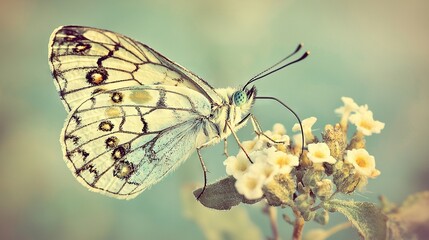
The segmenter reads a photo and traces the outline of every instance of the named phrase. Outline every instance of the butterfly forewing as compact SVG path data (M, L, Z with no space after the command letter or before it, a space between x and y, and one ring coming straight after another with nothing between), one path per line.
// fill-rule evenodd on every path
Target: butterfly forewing
M70 111L86 98L103 91L141 85L164 85L190 88L200 93L213 103L220 103L221 99L211 86L194 74L181 66L171 61L149 47L123 35L106 30L77 26L65 26L57 29L52 33L49 45L49 59L52 73L55 79L55 84L67 111Z
M166 174L186 159L196 148L196 136L203 133L200 119L210 114L210 103L204 96L193 90L187 88L167 86L139 86L105 91L95 95L84 101L73 110L66 122L60 139L68 166L78 180L92 191L100 192L118 198L127 199L134 198L137 194L158 181Z

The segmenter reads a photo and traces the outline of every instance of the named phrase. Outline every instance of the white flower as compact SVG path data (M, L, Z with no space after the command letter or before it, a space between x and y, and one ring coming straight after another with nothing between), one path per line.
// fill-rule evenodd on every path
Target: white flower
M260 136L256 136L253 140L249 141L245 141L241 143L244 149L249 153L261 150L268 147L267 143L272 142L264 136L262 135L258 135ZM266 134L271 134L271 131L267 131L263 133Z
M272 140L269 140L264 137L269 144L275 146L277 150L281 151L286 152L287 148L290 144L290 139L288 135L283 135L275 133L274 134L268 135L267 136Z
M294 167L299 165L299 161L297 156L280 151L276 151L268 155L268 161L273 165L282 173L290 173L293 168Z
M341 100L343 101L344 105L345 106L335 109L335 113L342 115L349 115L350 113L358 110L358 106L354 101L352 98L346 97L342 97Z
M302 136L301 134L297 134L293 136L294 144L295 142L295 147L300 149L302 146Z
M278 168L272 164L266 161L257 161L253 164L252 164L248 170L249 172L253 172L262 176L264 180L264 184L265 183L274 176L278 172Z
M245 198L250 200L255 199L262 198L263 194L262 188L265 180L265 177L258 171L247 171L240 177L239 177L235 183L235 187L240 194L245 196Z
M256 150L257 144L257 139L250 141L245 141L241 143L241 144L245 150L249 153L250 152L254 152L252 151Z
M380 133L383 128L384 128L385 124L379 121L375 121L373 118L373 114L372 111L368 110L368 106L364 104L364 106L359 107L358 111L350 116L349 118L350 122L356 125L358 131L367 136L373 135L371 134L373 133Z
M313 143L308 145L308 150L307 157L314 163L321 163L326 162L332 164L336 163L336 159L331 156L330 154L330 150L327 144L325 143Z
M269 136L270 138L276 142L280 142L287 146L288 145L290 144L290 139L288 135L272 134L274 135Z
M347 129L348 119L351 113L357 111L359 107L354 101L352 98L346 97L342 97L341 100L343 101L344 105L345 106L335 109L335 113L341 115L340 126L345 130Z
M271 153L276 151L276 148L274 147L270 147L268 148L264 148L260 150L252 152L250 155L251 159L255 160L253 161L256 162L260 161L264 162L267 162L267 159L268 157Z
M306 143L310 142L314 140L314 136L312 133L312 127L315 123L317 120L317 118L315 117L311 117L303 120L302 121L302 125L304 134L304 138ZM292 129L293 132L301 131L300 125L299 124L295 124Z
M368 153L365 149L355 149L351 150L347 150L345 161L350 163L354 166L356 170L360 175L372 178L374 178L379 175L380 175L380 171L376 169L375 168L375 160L373 156Z
M232 175L233 177L237 179L242 176L247 169L248 169L251 164L249 160L242 150L236 155L238 156L231 156L226 159L223 163L226 167L226 171L228 175Z
M273 129L273 133L275 134L284 135L286 134L286 130L283 124L277 123L275 125L274 123Z
M293 148L293 152L296 154L301 155L302 149L302 136L301 134L297 134L293 136L293 140L295 144L294 144ZM305 147L305 142L304 145Z

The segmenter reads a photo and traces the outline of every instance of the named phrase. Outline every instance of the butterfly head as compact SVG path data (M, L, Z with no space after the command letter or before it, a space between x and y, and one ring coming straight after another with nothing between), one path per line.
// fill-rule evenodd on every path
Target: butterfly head
M256 93L256 89L254 86L248 90L246 89L239 89L234 92L231 96L231 101L235 106L240 108L245 111L249 111L253 104L255 99Z
M244 91L240 90L239 90L235 92L234 92L232 96L233 103L237 106L241 106L247 102L247 95Z

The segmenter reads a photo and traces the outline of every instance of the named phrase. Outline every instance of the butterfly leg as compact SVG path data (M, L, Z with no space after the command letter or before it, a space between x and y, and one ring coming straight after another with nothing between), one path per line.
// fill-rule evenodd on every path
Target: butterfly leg
M261 132L262 133L263 132L258 121L257 121L255 116L254 115L250 113L251 122L255 133L259 136Z
M227 146L228 146L227 139L224 139L224 155L227 157L229 157Z
M259 138L261 135L265 137L270 141L275 144L285 144L285 142L283 141L278 141L274 140L265 134L262 130L258 122L253 114L250 115L252 124L255 132L258 136Z
M197 201L199 199L205 190L206 189L207 181L207 169L204 162L200 151L204 146L204 145L200 147L196 148L198 156L200 161L203 172L204 180L204 185L202 189L202 190L197 197Z
M236 134L233 130L229 122L227 120L226 123L227 126L230 130L237 143L239 146L243 151L250 162L251 163L253 164L253 162L247 152L242 145Z
M208 171L206 167L200 151L201 151L202 148L209 146L214 142L218 141L218 138L213 138L211 141L207 142L199 147L196 148L197 152L200 162L203 171L204 181L204 185L202 189L202 190L197 197L197 200L201 197L206 188L207 182L207 173Z
M215 142L219 141L219 138L213 138L211 141L207 142L196 149L200 162L203 171L204 181L204 185L202 189L202 190L197 197L197 200L201 197L206 188L207 182L207 172L209 172L206 167L203 159L201 153L201 149L203 148L212 145L214 141ZM228 157L229 155L227 149L227 139L224 139L224 154ZM240 141L236 138L243 151L245 152L249 159L249 161L253 163L250 159L250 158L247 154L247 153L241 145ZM231 126L227 123L229 127Z

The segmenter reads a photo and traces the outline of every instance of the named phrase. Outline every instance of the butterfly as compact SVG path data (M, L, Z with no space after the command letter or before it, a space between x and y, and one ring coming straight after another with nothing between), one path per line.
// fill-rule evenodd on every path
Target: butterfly
M247 88L248 84L292 63L266 73L270 68L256 76L242 88L214 88L195 74L170 60L148 46L123 35L111 31L81 26L61 26L53 31L49 43L49 64L56 88L68 114L60 138L64 160L76 179L89 190L120 199L132 199L149 187L159 181L188 158L196 149L204 171L204 180L206 171L200 152L201 148L215 144L233 134L247 123L248 119L253 117L250 111L257 97L255 86Z

